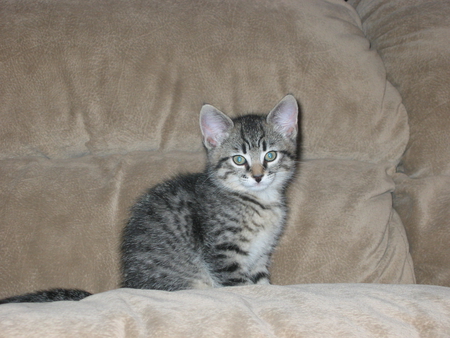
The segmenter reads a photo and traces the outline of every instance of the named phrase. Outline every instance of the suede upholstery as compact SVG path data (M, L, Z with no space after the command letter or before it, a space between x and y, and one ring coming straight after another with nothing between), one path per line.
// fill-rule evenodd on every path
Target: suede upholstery
M77 287L97 294L78 303L0 305L0 336L187 336L219 336L327 337L337 332L345 336L438 336L450 329L450 279L448 207L450 194L448 125L449 65L450 12L448 3L413 0L344 1L340 0L228 1L52 0L0 2L0 297L53 287ZM208 102L233 117L250 112L266 113L288 92L297 98L301 108L299 169L288 191L290 211L286 231L274 255L271 270L273 286L245 287L172 293L118 289L120 285L119 242L130 206L145 189L178 173L201 171L205 160L198 123L200 106ZM413 284L419 282L443 287Z
M449 116L450 78L449 58L450 48L448 42L450 27L450 3L446 1L424 1L402 0L380 6L383 1L361 1L357 9L362 18L364 31L383 59L387 72L388 80L396 86L400 92L408 112L410 128L410 139L399 172L395 176L396 185L395 206L402 218L408 234L418 283L450 286L450 201L450 120Z

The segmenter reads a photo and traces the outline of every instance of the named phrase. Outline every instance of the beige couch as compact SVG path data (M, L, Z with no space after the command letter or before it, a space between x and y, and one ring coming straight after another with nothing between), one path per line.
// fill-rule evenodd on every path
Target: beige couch
M53 287L78 287L97 294L82 301L41 304L9 304L0 306L0 337L449 337L450 333L450 7L449 1L405 0L287 0L281 1L194 0L190 1L98 0L0 0L0 297ZM201 105L207 102L234 116L248 112L266 112L287 93L293 93L301 104L302 151L298 174L289 190L290 215L287 230L273 258L271 286L255 286L175 292L117 289L120 283L118 244L130 204L148 187L175 174L201 170L205 162L197 119Z

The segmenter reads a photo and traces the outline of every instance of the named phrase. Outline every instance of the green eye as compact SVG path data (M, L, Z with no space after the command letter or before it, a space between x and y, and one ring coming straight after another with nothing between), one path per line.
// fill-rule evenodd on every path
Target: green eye
M236 155L232 158L234 162L234 163L238 165L243 165L247 162L245 158L246 157L244 157L240 155Z
M264 158L264 159L266 162L270 162L275 160L277 156L277 153L274 151L269 151L271 152L267 152Z

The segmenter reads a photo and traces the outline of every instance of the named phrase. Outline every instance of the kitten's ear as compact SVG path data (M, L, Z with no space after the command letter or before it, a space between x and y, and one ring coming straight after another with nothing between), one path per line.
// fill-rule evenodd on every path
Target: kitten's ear
M276 129L280 132L286 137L294 139L296 138L298 130L298 104L294 96L290 95L286 95L272 110L267 117L267 122L274 125Z
M206 147L209 149L216 147L222 143L229 135L229 131L234 125L233 121L227 116L219 110L211 105L206 104L201 108L200 115L200 125L203 136L203 141Z

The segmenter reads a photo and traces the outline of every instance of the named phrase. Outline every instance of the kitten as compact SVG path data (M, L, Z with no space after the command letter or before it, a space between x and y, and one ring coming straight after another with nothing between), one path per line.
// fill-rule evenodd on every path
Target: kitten
M293 96L287 95L267 116L247 115L232 120L211 105L203 105L200 114L200 125L207 154L207 164L204 172L182 176L156 186L147 192L132 209L132 215L125 229L122 248L124 287L147 289L174 290L269 283L268 269L270 257L283 229L286 213L284 190L295 169L298 106Z
M298 105L293 95L286 95L267 116L247 115L231 119L211 105L203 105L200 114L200 125L207 154L207 165L203 173L184 175L157 185L144 194L132 208L131 216L123 232L122 259L123 287L173 291L178 290L269 283L269 267L271 255L283 231L286 217L285 190L294 172L296 162ZM30 302L30 296L45 302L43 292L8 298L17 303L24 296ZM58 301L67 290L54 288ZM78 299L88 295L76 293Z

